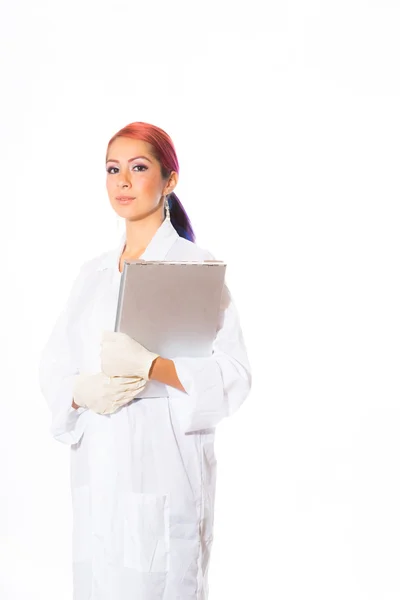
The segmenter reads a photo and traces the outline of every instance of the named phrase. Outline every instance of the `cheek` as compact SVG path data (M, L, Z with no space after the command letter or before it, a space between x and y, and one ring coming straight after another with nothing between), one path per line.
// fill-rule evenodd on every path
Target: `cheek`
M143 176L141 177L136 177L132 182L134 189L139 193L144 195L148 195L153 196L157 187L156 181L149 177Z
M114 188L116 186L113 186L111 181L109 177L107 177L106 180L106 188L108 193L110 194L110 193Z

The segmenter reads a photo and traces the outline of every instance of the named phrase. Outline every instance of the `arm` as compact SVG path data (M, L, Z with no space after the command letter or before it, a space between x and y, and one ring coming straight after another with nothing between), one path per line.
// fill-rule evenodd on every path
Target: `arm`
M237 411L250 392L252 381L251 369L242 332L238 313L228 288L225 284L222 297L219 322L216 336L213 345L213 352L211 356L203 358L179 357L173 359L177 378L186 391L186 396L177 392L178 397L170 399L171 403L176 403L176 410L184 432L188 433L215 427L221 420Z
M41 391L51 411L51 425L50 432L57 440L67 444L73 444L78 442L83 433L87 417L84 413L89 411L73 403L73 389L75 378L79 371L71 345L70 337L71 311L79 299L80 293L87 275L85 267L86 262L81 268L78 275L73 284L65 307L59 316L41 353L39 367L39 379Z
M185 392L185 389L182 385L177 375L175 365L173 360L157 357L153 362L151 368L149 372L149 379L156 380Z

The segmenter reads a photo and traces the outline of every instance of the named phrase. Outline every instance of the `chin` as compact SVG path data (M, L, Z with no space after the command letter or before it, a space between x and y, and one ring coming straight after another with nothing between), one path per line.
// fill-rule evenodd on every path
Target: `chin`
M131 204L125 205L126 206L119 204L113 206L114 209L116 213L120 216L126 216L129 214L135 215L137 212L137 207L133 207Z

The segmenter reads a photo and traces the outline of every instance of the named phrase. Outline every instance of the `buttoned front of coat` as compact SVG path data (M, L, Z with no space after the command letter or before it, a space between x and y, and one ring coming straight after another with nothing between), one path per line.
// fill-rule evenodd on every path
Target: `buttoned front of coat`
M224 418L236 411L248 395L251 385L251 372L236 308L226 285L222 297L219 323L211 358L174 357L176 372L186 392L164 385L165 394L151 398L137 398L110 415L99 415L86 408L75 409L71 407L74 378L81 372L95 373L101 370L100 355L102 330L114 330L120 280L119 263L126 242L125 233L116 248L84 263L73 285L65 308L59 317L42 354L39 368L41 388L52 413L51 432L57 440L70 446L73 519L73 570L74 600L206 600L208 594L207 573L212 543L216 468L214 449L215 426ZM161 225L140 258L145 260L200 261L214 258L208 251L179 236L168 219Z

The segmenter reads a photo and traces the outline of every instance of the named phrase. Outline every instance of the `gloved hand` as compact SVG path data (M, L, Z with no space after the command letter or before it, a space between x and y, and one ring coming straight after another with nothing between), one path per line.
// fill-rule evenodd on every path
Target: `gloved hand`
M103 334L101 348L101 366L102 370L106 375L113 376L122 376L126 377L137 376L149 381L149 373L152 363L159 355L149 351L139 343L128 335L121 332L104 331Z
M75 380L73 391L73 399L76 404L83 407L88 408L99 414L109 414L114 412L120 407L124 405L130 401L142 391L146 384L145 380L139 377L109 377L102 372L94 374L78 374Z

